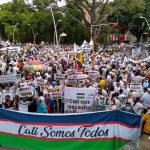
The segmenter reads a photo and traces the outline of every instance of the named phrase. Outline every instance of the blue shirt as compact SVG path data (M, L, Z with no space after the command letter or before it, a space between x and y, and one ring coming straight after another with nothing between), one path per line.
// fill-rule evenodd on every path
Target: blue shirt
M45 103L43 104L39 102L41 101L37 100L36 99L37 108L37 112L40 113L46 113L47 111L47 107Z

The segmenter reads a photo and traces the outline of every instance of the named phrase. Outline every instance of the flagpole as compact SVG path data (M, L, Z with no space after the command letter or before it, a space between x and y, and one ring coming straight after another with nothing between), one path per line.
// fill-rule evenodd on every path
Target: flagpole
M91 66L94 71L94 53L95 51L94 46L95 44L93 38L93 27L98 26L96 25L91 25L91 34L92 48L92 66Z

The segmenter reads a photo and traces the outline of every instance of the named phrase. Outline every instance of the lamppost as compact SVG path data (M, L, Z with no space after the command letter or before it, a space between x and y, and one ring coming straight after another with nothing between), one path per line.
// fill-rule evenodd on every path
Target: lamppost
M147 20L146 17L141 16L138 18L143 19L146 21L146 22L149 29L150 31L150 25ZM147 44L148 42L148 36L147 38Z
M36 38L39 33L35 33L34 36L34 46L36 42Z
M49 7L46 8L49 9L50 9L52 16L54 26L56 39L56 45L59 46L58 35L57 30L56 23L53 12L52 7L53 6L49 6Z
M68 35L65 33L61 33L59 37L59 45L60 43L61 37L66 37Z
M32 24L28 24L28 27L29 25L32 31L33 37L33 43L35 46L36 38L39 33L35 33L32 26L30 25Z
M14 46L15 38L15 33L17 25L19 25L19 23L16 23L14 27L13 34L13 44Z
M54 32L54 41L53 44L55 44L56 35L55 37L55 35L58 33ZM57 28L57 27L60 21L61 22L63 20L58 20L56 24L56 30Z
M91 34L92 48L92 55L93 59L92 60L92 67L94 70L94 58L95 60L94 55L95 52L94 47L94 43L95 45L93 38L93 28L95 27L99 27L104 26L113 25L117 23L108 23L106 24L101 24L95 25L91 25Z
M149 29L150 31L150 25L147 20L146 17L141 16L138 18L143 19L146 21L146 22Z

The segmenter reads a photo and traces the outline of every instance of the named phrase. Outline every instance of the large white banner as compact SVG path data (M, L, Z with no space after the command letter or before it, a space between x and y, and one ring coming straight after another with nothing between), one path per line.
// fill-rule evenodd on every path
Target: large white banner
M94 88L77 88L69 87L65 87L64 96L65 113L74 113L89 112L93 111L93 107L92 107L93 105L96 93L96 89Z
M6 83L17 82L21 81L21 75L3 75L1 76L0 77L0 83Z

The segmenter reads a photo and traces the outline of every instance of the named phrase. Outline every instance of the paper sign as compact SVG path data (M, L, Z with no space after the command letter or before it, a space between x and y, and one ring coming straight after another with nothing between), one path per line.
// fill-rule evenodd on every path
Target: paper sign
M142 89L141 83L130 83L130 90L137 91L141 91Z
M19 90L19 97L29 97L33 96L34 92L33 87L31 86L22 86L24 87L20 87Z
M55 74L54 77L55 80L64 80L65 78L65 74Z
M72 85L76 85L77 81L77 79L75 78L68 78L68 84Z
M77 75L77 80L81 82L85 81L87 77L86 75Z
M65 87L64 94L64 101L65 109L65 113L75 113L88 112L93 111L93 106L96 90L95 88L79 88L69 87Z
M73 69L71 70L69 70L65 72L67 74L65 75L70 75L75 74L76 71Z
M83 75L83 72L77 72L74 74L79 75Z
M61 98L61 94L58 92L52 92L52 97L57 99L60 98Z
M37 83L36 86L39 87L44 87L44 80L42 79L37 79Z
M2 75L4 76L0 76L0 83L12 83L21 81L21 75Z

